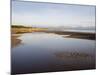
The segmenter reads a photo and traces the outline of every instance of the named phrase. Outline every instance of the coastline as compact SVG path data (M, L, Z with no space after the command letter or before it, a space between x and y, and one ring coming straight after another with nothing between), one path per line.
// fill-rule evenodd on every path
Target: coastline
M66 37L72 38L76 38L83 39L96 40L96 34L94 33L89 33L81 32L77 32L65 31L44 31L47 33L54 33L60 35L65 35L64 38L68 38ZM68 35L70 36L65 36Z
M21 40L17 38L22 34L11 34L11 48L15 47L15 46L19 45L20 42L21 44Z

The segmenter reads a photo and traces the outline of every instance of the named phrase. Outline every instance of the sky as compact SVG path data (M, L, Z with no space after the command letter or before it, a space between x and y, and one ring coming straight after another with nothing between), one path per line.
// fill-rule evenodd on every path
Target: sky
M35 2L19 1L12 1L12 25L18 25L33 26L52 26L50 27L55 26L53 27L62 26L74 26L72 27L76 26L74 27L80 26L82 27L95 26L95 6L85 5L77 5L65 4L49 3Z

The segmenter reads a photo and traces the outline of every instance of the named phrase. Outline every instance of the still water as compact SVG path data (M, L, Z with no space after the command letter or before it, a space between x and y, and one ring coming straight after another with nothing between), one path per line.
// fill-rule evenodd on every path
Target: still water
M29 73L43 72L58 71L67 71L71 70L88 69L95 69L95 40L80 39L74 38L65 38L61 35L50 33L39 32L35 32L33 33L27 33L23 34L19 37L17 38L21 40L21 43L18 43L20 44L12 48L12 65L11 63L12 69L12 73L16 74Z

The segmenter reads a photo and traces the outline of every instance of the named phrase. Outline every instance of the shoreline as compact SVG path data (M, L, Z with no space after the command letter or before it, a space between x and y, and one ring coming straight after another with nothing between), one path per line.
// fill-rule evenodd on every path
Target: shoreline
M69 32L55 31L34 31L36 32L40 32L49 33L53 33L59 35L65 35L62 37L67 38L72 38L83 39L92 40L96 40L96 34L94 33L88 33L74 32ZM21 32L19 33L12 33L11 36L11 46L12 48L20 44L21 42L21 40L17 38L21 36L21 34L28 33L33 33L31 32ZM68 35L70 36L67 36Z
M47 33L54 33L60 35L65 35L64 38L68 38L66 37L72 38L76 38L83 39L96 40L96 33L89 33L81 32L77 32L65 31L44 31ZM65 36L68 35L70 36Z
M13 32L11 33L14 34L19 34L28 33L39 32L52 33L60 35L65 35L62 37L67 38L74 38L85 39L92 40L96 40L96 33L90 33L86 32L88 33L82 32L78 32L64 31L52 31L42 30L38 30L36 31L24 31L26 32L17 31L17 33ZM65 36L68 35L70 36Z
M12 34L11 35L11 48L12 48L20 44L21 42L20 38L19 40L18 37L20 37L20 34L14 34L16 35Z

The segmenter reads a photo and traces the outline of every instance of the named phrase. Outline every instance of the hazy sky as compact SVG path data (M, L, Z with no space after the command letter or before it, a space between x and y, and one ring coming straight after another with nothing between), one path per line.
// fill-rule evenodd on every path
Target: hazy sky
M57 4L45 3L29 2L25 1L27 2L16 1L12 1L12 24L23 25L31 25L36 26L34 25L41 26L95 26L95 6L85 6L75 5L61 4Z

